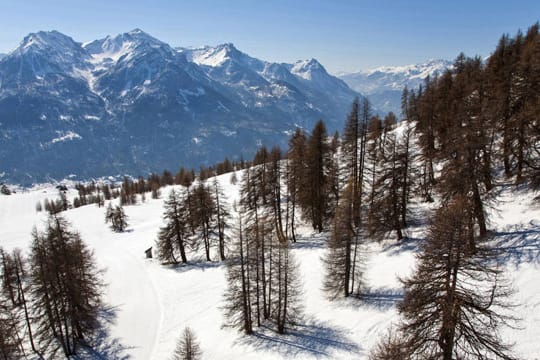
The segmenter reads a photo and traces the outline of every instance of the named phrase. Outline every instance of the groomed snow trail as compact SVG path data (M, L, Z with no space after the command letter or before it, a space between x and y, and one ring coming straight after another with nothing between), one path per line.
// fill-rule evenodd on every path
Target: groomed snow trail
M116 338L130 355L130 359L139 360L149 360L154 359L155 349L159 341L160 330L163 319L162 301L151 274L152 263L145 259L144 250L152 245L157 231L158 223L152 223L156 218L146 216L146 220L134 221L126 233L113 233L104 222L105 208L98 209L93 205L69 211L69 219L90 247L94 249L99 264L105 268L105 280L107 284L106 299L107 304L116 310L116 317L115 322L111 327L111 337ZM126 212L130 218L138 218L142 209L135 207L125 207ZM148 205L158 207L160 203L156 202Z

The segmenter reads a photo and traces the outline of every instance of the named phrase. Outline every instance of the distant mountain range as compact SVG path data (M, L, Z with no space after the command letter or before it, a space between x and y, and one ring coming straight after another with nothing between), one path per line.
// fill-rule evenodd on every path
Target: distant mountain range
M82 44L56 31L32 33L25 37L17 49L0 58L0 180L26 184L75 175L80 179L119 174L144 175L151 171L176 170L178 166L197 167L201 164L211 164L224 158L250 157L259 145L285 145L292 130L297 126L310 130L318 119L324 119L330 131L341 130L353 99L360 94L347 86L345 82L329 74L315 58L290 64L265 62L243 53L230 44L199 48L174 48L138 29L126 33Z
M371 70L352 73L342 73L338 77L344 81L353 89L368 97L372 104L379 112L386 113L391 111L398 115L401 113L401 95L404 87L406 86L410 89L417 89L427 76L433 77L443 72L448 68L452 66L452 62L445 60L430 60L425 63L405 66L387 67L381 67Z

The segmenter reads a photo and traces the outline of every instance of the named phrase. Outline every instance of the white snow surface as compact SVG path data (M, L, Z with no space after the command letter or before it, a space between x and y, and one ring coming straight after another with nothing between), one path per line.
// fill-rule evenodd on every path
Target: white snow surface
M221 65L230 58L228 52L227 46L222 46L214 47L206 46L198 48L194 49L191 49L192 51L187 52L189 60L199 65L204 65L213 67L217 67Z
M57 131L57 133L59 136L51 140L51 144L62 142L74 140L78 139L82 139L82 137L78 134L72 131L63 132Z
M162 198L124 207L130 225L126 233L113 233L104 222L105 207L91 205L69 210L64 214L95 254L99 266L105 270L105 301L115 314L113 321L107 326L108 335L102 337L95 354L83 354L84 359L113 359L154 360L170 358L183 328L190 325L200 341L205 359L366 359L370 349L391 324L400 319L395 307L402 291L398 277L408 276L414 267L419 240L398 244L392 239L368 245L365 249L367 260L364 282L369 295L364 299L349 299L330 302L320 290L323 276L321 258L325 251L325 236L313 232L307 226L299 229L300 238L292 250L299 264L303 283L305 314L304 324L289 335L280 336L269 330L259 330L256 336L247 337L233 329L223 327L222 298L225 288L224 265L217 261L209 263L196 259L186 266L163 266L155 259L146 259L143 251L154 244L158 230L162 223L163 203L172 187L162 189ZM523 359L539 358L540 350L540 251L540 207L531 192L503 187L491 212L491 226L497 234L495 240L509 250L504 264L517 292L513 300L517 303L516 314L523 319L518 328L503 331L505 340L516 343L515 350ZM18 247L28 252L31 240L30 235L33 226L42 227L47 214L35 210L36 202L57 197L57 190L51 185L18 192L9 196L0 196L0 245L8 250ZM230 173L218 177L230 205L238 198L238 185L230 185ZM422 238L425 229L421 226L407 230L410 238ZM413 213L420 214L429 211L423 204L413 204ZM67 198L76 197L76 191L70 190Z

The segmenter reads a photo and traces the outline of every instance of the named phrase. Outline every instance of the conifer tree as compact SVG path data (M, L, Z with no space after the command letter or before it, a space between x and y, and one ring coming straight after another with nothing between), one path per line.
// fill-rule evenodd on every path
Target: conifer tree
M33 239L31 252L31 291L34 314L37 328L36 335L42 348L55 352L60 348L66 357L76 354L78 345L90 339L99 325L98 320L98 312L101 306L101 292L103 285L100 278L93 254L84 243L78 233L70 229L67 221L58 215L50 215L45 233L34 231L32 235Z
M502 342L499 333L501 327L511 323L514 319L508 313L507 298L510 294L510 290L494 260L496 254L485 241L478 241L473 248L468 238L472 224L467 213L466 199L457 198L437 211L431 223L423 250L418 256L418 263L415 273L403 282L405 289L404 299L399 309L403 319L400 329L398 347L406 352L404 358L437 358L448 360L459 358L486 358L515 359L510 353L510 347ZM392 341L388 350L395 351L396 341ZM382 350L376 358L385 359L380 354L386 353Z
M172 189L168 198L164 204L164 213L163 217L166 223L159 231L157 243L158 253L158 258L163 262L170 262L177 263L177 254L180 253L180 258L183 263L187 263L186 251L185 253L187 228L188 222L188 211L185 205L185 202L181 194Z
M286 226L290 233L292 241L296 243L296 235L295 230L296 224L295 220L296 216L296 210L300 191L307 180L304 175L305 171L306 157L306 137L304 133L301 129L297 128L289 141L289 150L287 155L288 159L287 164L287 217Z
M218 240L218 245L220 257L220 260L223 261L226 259L226 254L227 244L226 244L228 237L225 232L230 215L225 203L225 196L216 178L214 178L213 191L213 201L215 205L215 218L214 233L217 232Z
M124 232L128 225L127 220L128 218L124 210L122 205L118 205L113 208L110 202L106 210L105 218L105 222L110 224L111 229L116 232Z
M368 100L364 98L361 105L357 97L353 103L352 108L347 120L344 131L342 150L345 163L345 169L347 176L351 179L350 183L352 187L351 193L352 207L353 205L352 216L353 226L360 227L361 217L362 198L366 153L368 122L370 118L370 106Z
M252 307L252 288L249 262L250 256L247 240L244 234L243 223L243 214L241 208L234 228L232 248L232 255L227 262L227 269L226 273L227 285L227 289L224 295L225 305L223 309L227 325L241 330L248 335L253 332Z
M402 230L407 226L408 206L410 194L411 180L411 166L410 141L411 129L407 128L400 134L400 138L397 137L396 131L389 131L390 122L386 122L385 130L384 149L378 158L379 167L373 169L377 175L372 187L369 213L368 226L371 236L380 237L391 231L395 231L398 240L403 239L403 234Z
M299 323L303 313L301 284L299 277L299 270L294 256L290 253L289 244L286 240L285 242L281 242L275 247L277 254L273 258L276 263L274 267L275 279L276 287L272 302L271 316L276 325L278 333L283 334L290 328Z
M23 347L23 339L20 334L21 320L18 314L19 306L21 301L21 293L22 287L19 287L17 264L11 254L7 253L0 247L0 329L0 359L22 359L24 354Z
M353 205L354 199L353 178L351 177L341 196L341 200L336 211L332 227L332 232L327 245L327 251L324 256L323 260L325 277L323 283L323 289L331 300L341 296L347 297L354 293L359 293L361 284L360 243L360 239L359 228L354 227L353 212L354 212Z
M211 245L211 223L212 225L215 209L215 205L209 189L204 183L200 182L198 186L194 189L190 211L194 223L198 232L198 238L202 240L203 242L206 259L207 261L211 261L211 255L210 251ZM193 244L198 248L198 241Z
M187 326L182 333L181 337L178 342L173 356L173 360L198 360L202 359L202 352L200 348L200 345L193 331Z
M288 240L280 230L278 204L274 198L278 193L275 189L279 175L272 172L279 171L271 165L260 161L265 155L263 150L254 163L259 165L246 169L241 188L240 216L232 256L228 263L228 285L226 296L225 316L229 325L243 329L247 334L252 333L254 324L260 326L269 321L275 324L278 332L283 333L297 321L301 306L297 269L288 247Z
M13 312L7 304L5 300L0 297L0 359L6 360L19 359L23 359L25 355L24 354L21 340L18 336L17 322L15 319Z
M329 164L329 146L327 136L326 128L323 121L319 120L315 126L307 142L306 153L306 163L304 175L306 180L301 189L299 196L299 202L307 219L312 223L313 228L321 232L324 230L324 226L328 218L329 188L328 170Z
M0 247L0 281L2 292L0 296L0 301L7 317L3 320L10 321L15 326L14 333L10 335L16 338L22 338L19 334L19 328L22 328L22 324L23 320L16 314L23 313L26 330L31 347L34 353L38 354L34 341L33 333L30 320L30 314L27 297L28 290L27 267L25 258L22 255L20 249L14 249L11 254L6 252Z

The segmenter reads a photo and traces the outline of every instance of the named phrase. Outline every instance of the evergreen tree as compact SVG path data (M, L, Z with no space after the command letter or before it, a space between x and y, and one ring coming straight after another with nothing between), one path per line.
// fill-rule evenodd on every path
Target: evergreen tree
M351 177L349 183L345 188L341 196L341 200L336 212L333 223L331 236L327 244L328 248L323 259L325 277L323 283L323 289L331 300L341 296L347 297L355 292L359 293L361 282L360 250L359 252L360 240L359 228L354 227L354 209L353 205L354 199L353 178Z
M296 224L295 220L296 216L296 211L299 195L303 186L307 180L304 175L306 159L306 137L303 131L297 128L289 141L289 150L287 155L288 159L287 164L287 217L286 226L290 233L292 241L296 243L296 235L295 230Z
M31 291L35 320L37 328L36 335L41 346L54 352L60 347L66 357L76 354L78 345L92 337L98 326L98 312L101 306L101 292L103 285L100 278L93 254L86 246L78 233L70 229L68 222L58 215L50 215L45 233L34 232L31 252Z
M278 159L276 155L268 157L264 150L259 152L254 161L255 166L246 170L241 187L241 200L239 224L237 226L237 238L234 243L232 257L228 263L228 288L225 296L226 304L224 310L228 325L243 329L248 334L253 332L253 324L260 326L269 321L274 323L278 332L282 333L295 323L301 308L297 270L294 260L289 252L289 243L280 227L280 206L275 197L280 195L280 190L275 190L279 185L279 166L276 160L266 164L263 160Z
M185 248L188 210L185 205L185 202L180 193L178 193L173 189L170 193L168 198L164 204L164 213L163 217L166 222L165 226L160 229L157 242L158 254L158 258L163 262L171 262L178 263L176 256L179 251L182 263L187 263Z
M403 239L403 234L402 230L407 226L407 209L410 195L411 173L410 135L411 131L408 127L397 139L396 131L388 131L389 123L385 126L386 138L384 141L384 149L378 159L380 165L374 170L377 175L376 180L372 185L368 226L371 236L380 237L391 231L395 231L398 240Z
M198 239L202 239L204 247L206 259L207 261L211 261L211 252L210 254L212 235L212 224L214 220L214 216L216 211L216 205L214 202L214 198L211 193L209 188L204 183L200 182L194 190L191 203L190 214L198 232L197 237ZM199 243L195 241L194 245L197 249L199 247Z
M0 193L4 195L11 195L11 191L6 184L0 184Z
M198 341L193 331L188 327L186 327L183 332L181 337L179 340L173 356L173 360L198 360L202 359L202 352Z
M26 358L23 350L21 340L18 336L17 322L12 311L8 305L6 305L5 300L0 297L0 359L5 360L13 360Z
M227 209L225 201L225 196L216 178L214 178L214 182L213 201L215 205L215 218L214 233L217 231L219 252L220 256L220 260L223 261L226 259L227 239L228 238L225 232L227 225L228 220L230 215Z
M353 226L359 227L361 220L361 212L363 187L366 151L368 122L370 115L370 106L368 100L364 98L361 105L357 97L353 103L351 111L347 119L344 131L342 150L345 166L346 175L351 179L350 183L352 187L351 192L352 208L353 206L352 215Z
M105 219L105 223L111 223L110 227L113 231L118 232L124 232L128 225L127 220L128 218L124 211L122 205L118 205L113 208L110 202L106 210Z
M23 340L23 336L18 333L26 333L32 349L35 353L39 355L39 353L35 346L33 333L30 320L30 310L28 307L27 295L28 291L28 278L26 261L19 249L14 249L12 253L7 253L0 247L0 257L1 261L0 266L0 281L2 292L0 299L1 307L6 311L4 320L12 323L13 327L13 333L9 335L15 339ZM27 329L22 332L22 325L23 321L21 313L24 315L24 323Z
M291 327L298 324L303 312L301 284L299 277L299 269L294 257L290 252L289 244L286 240L285 242L281 242L275 247L277 254L273 258L275 263L274 270L276 287L271 306L271 317L276 324L278 334L283 334Z
M507 324L514 319L507 314L509 304L505 301L510 293L508 285L504 283L501 271L494 262L496 253L488 246L487 242L479 242L472 248L468 238L472 224L467 213L466 199L456 197L447 207L443 207L437 211L430 226L422 253L418 254L418 264L415 273L409 278L404 280L405 293L403 303L398 307L404 321L400 326L399 348L406 351L404 358L438 358L446 360L466 358L485 358L514 359L510 352L510 347L502 342L498 332L500 327ZM387 350L392 351L396 346L392 346Z
M12 255L0 248L0 339L0 359L21 359L25 356L23 348L23 339L20 334L21 326L21 320L19 314L19 307L24 297L21 298L23 287L18 285L21 285L19 270L16 261Z
M227 262L227 269L226 273L227 287L224 297L225 302L224 313L226 325L242 330L246 334L252 334L253 330L252 310L252 285L250 281L251 277L249 263L250 255L247 240L244 234L243 223L243 214L241 209L240 209L233 235L232 255Z
M319 120L315 126L310 137L307 142L306 153L306 165L304 175L306 180L301 189L299 195L299 202L307 219L312 223L313 228L321 232L324 230L324 226L329 217L328 215L329 191L329 181L328 177L329 159L330 150L328 142L326 128L323 121Z
M236 171L235 171L231 173L230 179L229 181L231 185L236 185L238 181L236 173Z

